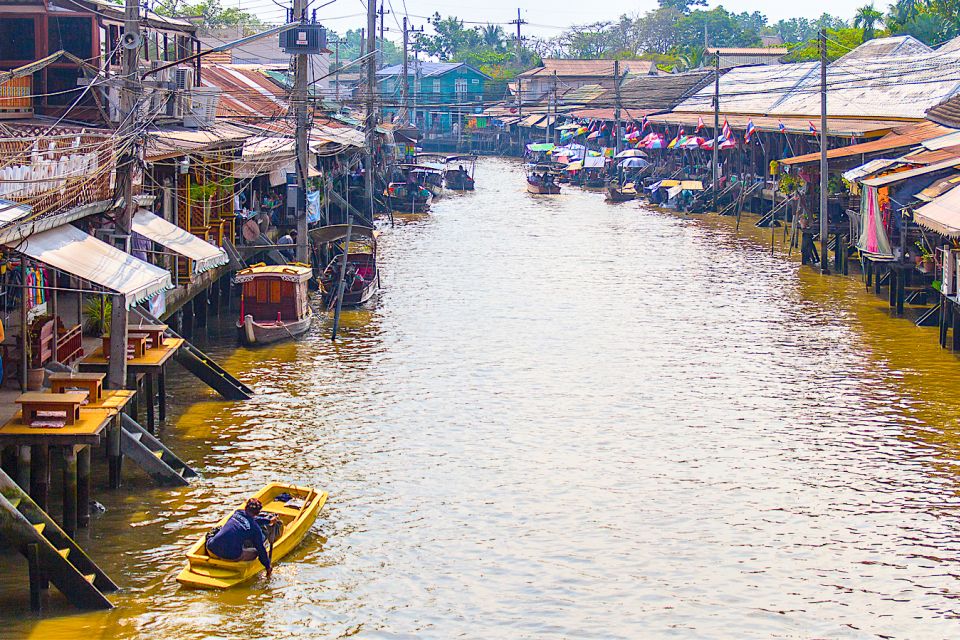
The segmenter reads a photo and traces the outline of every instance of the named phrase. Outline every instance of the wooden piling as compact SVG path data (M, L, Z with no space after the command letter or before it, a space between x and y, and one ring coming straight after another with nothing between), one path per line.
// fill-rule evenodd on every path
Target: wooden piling
M91 447L85 445L77 452L77 518L78 526L84 528L89 527L90 517L90 494L91 472Z
M107 444L109 485L111 489L118 489L121 485L121 470L122 464L121 441L121 429L120 416L118 415L112 418L110 426L108 427Z
M43 511L47 510L48 503L49 481L50 474L49 465L49 449L47 445L32 445L31 460L31 473L30 496Z
M46 581L43 576L40 561L39 545L36 543L27 544L26 552L28 563L30 606L32 612L39 613L41 610L41 602L42 592L46 587Z
M956 313L956 309L952 309L951 315L952 335L952 351L960 351L960 314Z
M165 365L162 365L157 375L158 414L159 422L165 422L166 418L166 395L165 372Z
M76 448L71 445L62 447L63 462L62 475L63 494L62 517L62 527L68 536L74 538L77 528L77 503L78 465Z
M157 429L154 404L155 398L154 389L155 391L154 378L154 373L146 373L144 379L144 399L146 407L147 427L151 433L156 434Z
M16 479L17 484L24 490L29 490L31 481L31 446L27 445L18 445L18 459Z
M941 348L945 348L947 340L947 333L950 311L952 304L948 298L942 294L940 294L941 301L940 308L938 330L939 328L939 344Z

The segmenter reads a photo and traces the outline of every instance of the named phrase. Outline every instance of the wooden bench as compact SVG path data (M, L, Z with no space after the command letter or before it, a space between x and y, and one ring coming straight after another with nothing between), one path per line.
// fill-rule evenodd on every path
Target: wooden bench
M65 417L65 424L72 425L80 419L80 406L87 398L87 392L55 393L29 392L22 395L15 400L22 408L22 419L25 424L31 424L36 421L47 418L52 416L41 416L40 413L63 413Z
M103 397L103 382L106 376L105 374L92 372L82 373L70 373L58 372L49 375L52 393L61 393L69 389L77 388L86 390L88 394L88 400L91 404L100 401Z
M142 334L130 333L127 337L127 349L128 353L132 351L133 358L142 358L146 350L146 346L147 334ZM110 336L102 336L102 342L103 354L107 360L110 356Z

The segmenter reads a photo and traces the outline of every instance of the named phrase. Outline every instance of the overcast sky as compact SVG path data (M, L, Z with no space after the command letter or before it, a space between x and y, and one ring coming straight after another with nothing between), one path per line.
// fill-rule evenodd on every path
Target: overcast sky
M581 0L524 0L520 16L531 24L522 26L522 34L545 38L552 37L569 25L615 19L622 14L642 13L658 6L655 0L608 0L604 2L585 2ZM516 18L518 0L491 0L443 2L427 0L386 0L388 10L392 8L395 14L386 16L383 24L393 32L385 34L388 39L399 41L398 23L406 12L414 26L426 25L425 17L438 11L442 16L455 15L466 21L505 23ZM825 11L844 18L851 19L857 7L865 4L867 0L815 0L796 4L789 2L759 2L755 0L726 0L722 2L710 1L711 8L721 4L728 10L736 12L760 10L772 23L784 18L799 17L816 18ZM330 5L318 10L318 21L341 33L349 29L365 27L366 23L363 5L357 0L337 0ZM237 0L242 8L270 22L282 22L284 13L270 0ZM876 9L886 11L885 2L876 2ZM511 33L515 32L515 25L503 24L504 28ZM313 0L311 8L322 5L324 0ZM223 0L223 6L231 6L232 0Z

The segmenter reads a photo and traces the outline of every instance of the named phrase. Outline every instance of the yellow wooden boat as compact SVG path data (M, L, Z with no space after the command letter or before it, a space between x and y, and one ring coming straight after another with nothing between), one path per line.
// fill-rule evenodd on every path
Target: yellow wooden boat
M271 555L274 565L299 544L315 521L328 496L327 492L319 492L313 489L278 483L270 483L251 497L260 500L263 505L261 515L277 515L283 524L283 531L274 544ZM258 559L249 561L230 561L207 555L204 534L187 552L187 565L177 577L178 582L186 587L205 589L228 589L248 581L265 569ZM276 501L276 497L284 493L290 494L294 500L287 502ZM219 525L223 526L231 516L233 511L220 521ZM238 508L242 510L245 504L240 504Z

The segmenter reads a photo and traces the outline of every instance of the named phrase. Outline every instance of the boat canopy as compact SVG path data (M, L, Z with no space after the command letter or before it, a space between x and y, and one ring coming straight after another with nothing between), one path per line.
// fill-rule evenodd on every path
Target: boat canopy
M305 282L309 280L312 275L312 268L308 266L299 264L283 265L271 265L259 264L248 267L237 272L234 281L239 284L251 281L259 277L278 277L282 280L296 282Z
M318 244L324 244L345 239L348 225L344 224L332 225L312 229L308 232L312 240ZM363 239L375 240L376 236L376 232L373 228L354 224L351 230L351 241L357 241Z
M445 163L458 162L462 161L475 162L479 157L475 155L451 155L453 156L448 156L444 159Z
M396 165L400 168L415 171L437 172L445 170L445 166L441 164L425 163L420 163L416 164L404 164Z
M555 145L551 143L535 143L526 145L528 150L534 152L539 152L550 151L554 149Z

